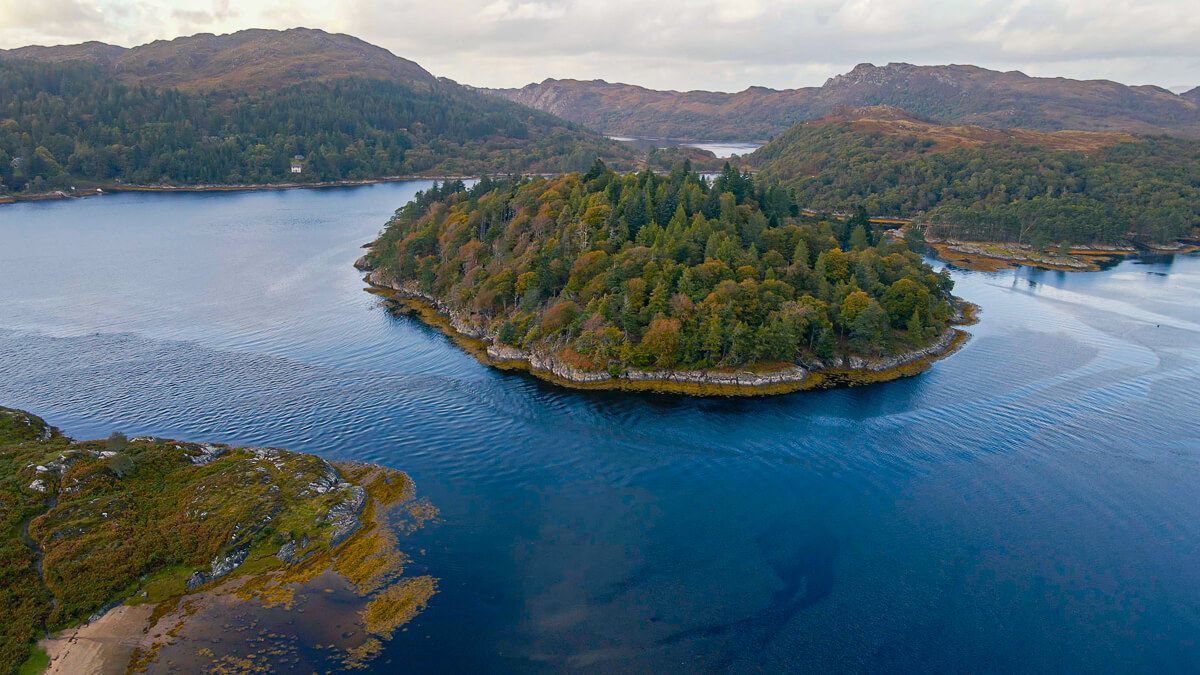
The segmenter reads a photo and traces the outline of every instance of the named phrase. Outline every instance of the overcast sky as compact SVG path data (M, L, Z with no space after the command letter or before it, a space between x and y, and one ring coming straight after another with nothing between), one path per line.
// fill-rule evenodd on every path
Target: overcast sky
M971 63L1001 70L1018 69L1032 75L1111 79L1130 84L1200 85L1200 0L362 0L0 0L0 47L98 40L127 46L199 32L223 33L250 27L280 28L306 26L355 35L417 62L436 74L480 86L518 86L548 77L599 78L661 88L737 91L754 84L778 88L814 85L861 62Z

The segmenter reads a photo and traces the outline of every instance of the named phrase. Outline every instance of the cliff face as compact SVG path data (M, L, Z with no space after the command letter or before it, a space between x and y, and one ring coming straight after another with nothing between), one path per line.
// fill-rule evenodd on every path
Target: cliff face
M1200 88L1179 96L1155 86L1128 86L1105 80L1079 80L1031 77L1017 71L999 72L968 65L920 66L896 62L883 66L862 63L849 72L829 79L822 87L782 90L752 88L736 93L659 91L602 81L548 80L522 88L487 91L529 106L541 109L612 135L706 139L758 139L775 135L797 122L830 114L844 107L891 105L917 116L944 123L969 124L995 128L1025 128L1048 131L1067 129L1200 136Z

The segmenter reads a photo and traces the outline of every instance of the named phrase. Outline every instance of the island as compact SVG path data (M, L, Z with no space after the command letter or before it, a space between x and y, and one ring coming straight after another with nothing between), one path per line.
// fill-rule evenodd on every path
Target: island
M953 282L946 271L936 272L902 241L867 222L806 218L791 192L729 167L709 180L682 162L669 173L617 174L597 160L589 171L556 177L481 181L469 188L459 181L434 186L400 209L359 262L373 290L447 332L479 359L498 367L523 369L543 379L574 388L640 390L705 395L757 395L882 381L919 373L961 345L967 335L953 326L970 321L972 309L952 295Z
M384 641L424 608L437 589L433 576L409 573L411 559L399 549L398 535L421 526L437 511L415 495L413 482L401 472L373 465L329 462L319 457L269 448L240 448L116 434L99 441L73 441L34 414L0 407L0 587L0 672L137 672L167 660L186 671L246 672L268 663L323 669L362 666L382 651ZM299 621L293 610L319 612L321 626Z

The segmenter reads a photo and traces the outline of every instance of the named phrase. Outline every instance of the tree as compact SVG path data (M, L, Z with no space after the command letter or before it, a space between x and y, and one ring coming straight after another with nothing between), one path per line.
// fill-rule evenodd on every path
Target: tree
M867 306L855 317L851 326L852 344L860 351L876 354L881 353L885 348L888 325L888 318L887 313L875 300L870 300Z
M853 327L860 314L868 308L874 300L865 292L860 290L856 290L848 294L843 301L839 309L838 319L843 331L848 331Z
M891 284L879 300L889 315L891 324L896 327L902 327L915 310L925 307L930 299L930 293L928 289L916 281L906 278L901 278Z
M545 313L542 322L542 332L546 335L551 335L559 332L571 325L579 315L579 309L575 302L569 301L560 301L548 309Z
M867 230L864 226L860 224L853 229L849 238L849 248L856 251L861 251L866 249L869 245Z
M583 177L584 182L589 182L607 174L608 173L608 169L604 162L599 158L597 156L588 172Z
M641 348L652 364L659 368L670 368L677 363L679 354L681 323L676 319L659 318L651 321L649 327L642 339Z
M910 341L915 344L919 344L924 341L925 337L924 323L921 316L921 312L919 308L914 308L913 312L906 324L906 329L908 333Z
M706 318L704 326L704 335L702 349L706 365L711 366L719 364L724 356L725 334L720 315L714 309Z

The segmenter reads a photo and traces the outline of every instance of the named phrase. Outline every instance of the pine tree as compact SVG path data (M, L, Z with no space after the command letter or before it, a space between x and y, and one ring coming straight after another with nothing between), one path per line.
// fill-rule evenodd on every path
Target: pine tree
M913 312L906 325L909 338L914 344L918 344L924 341L924 325L921 315L920 308L914 308Z
M721 319L715 308L705 320L702 349L704 354L705 362L708 366L714 366L720 363L723 357L724 334Z
M853 230L849 239L849 246L852 250L859 251L865 250L869 245L867 230L863 225L859 224Z
M652 320L666 315L670 291L665 277L659 281L652 292L647 306L649 318Z

